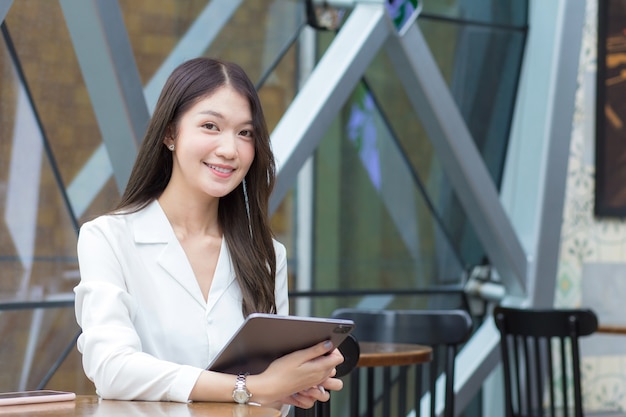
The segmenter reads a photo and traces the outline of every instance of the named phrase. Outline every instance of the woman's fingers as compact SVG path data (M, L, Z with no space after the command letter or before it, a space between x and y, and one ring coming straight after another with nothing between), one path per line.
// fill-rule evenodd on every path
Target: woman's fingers
M335 349L326 356L317 359L322 359L327 358L334 364L333 368L340 364L344 361L344 357L338 349Z
M305 409L311 408L315 404L316 400L306 395L301 394L297 393L283 399L282 402L290 405Z
M321 384L318 386L323 388L327 391L338 391L342 389L343 387L343 382L341 379L337 378L329 378Z
M297 406L301 408L309 408L313 406L316 401L320 401L325 402L329 400L330 396L329 392L324 388L320 385L306 389L292 395L284 400L286 403Z
M307 348L292 353L292 355L297 355L303 363L314 359L322 357L335 350L330 339Z
M343 361L343 357L339 351L333 348L331 342L323 342L309 348L303 349L284 356L274 361L262 375L265 382L259 386L264 387L272 386L276 395L274 399L288 396L295 391L305 399L291 399L287 398L286 403L305 408L310 401L327 401L328 395L327 390L340 390L343 383L331 381L336 373L335 367ZM309 388L320 386L324 391L319 390L315 392ZM250 376L250 386L253 382L254 376ZM294 404L298 401L302 401L302 405Z

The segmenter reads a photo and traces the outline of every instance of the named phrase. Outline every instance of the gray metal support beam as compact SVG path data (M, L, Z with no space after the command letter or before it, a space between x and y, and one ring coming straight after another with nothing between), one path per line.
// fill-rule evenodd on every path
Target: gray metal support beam
M95 114L112 166L118 189L122 191L126 186L137 152L138 146L142 139L149 117L143 93L141 82L119 6L118 1L102 0L59 0L67 25L89 95L91 99Z
M414 24L403 37L393 36L388 38L385 48L407 93L416 113L422 122L452 184L489 258L501 277L509 293L524 294L527 269L526 256L515 232L502 206L495 186L459 110L420 30Z
M0 3L0 22L1 24L4 20L9 10L13 3L13 0L2 0Z
M340 31L272 133L272 144L278 167L278 174L276 186L270 200L270 211L272 214L287 192L294 184L298 172L308 157L313 154L321 139L362 76L371 61L393 29L382 3L377 4L363 4L356 6Z
M488 317L470 339L456 357L455 376L454 390L455 392L455 412L457 416L465 409L478 393L485 381L500 362L500 346L499 348L500 337L493 317ZM489 410L489 405L484 408ZM503 414L493 414L496 415L505 415Z
M530 297L532 306L550 308L554 306L554 300L560 251L561 229L563 221L564 201L574 114L576 92L578 85L577 79L586 6L584 0L563 0L563 24L556 50L556 61L554 65L552 77L554 90L553 94L552 111L548 132L549 138L547 153L543 191L539 216L538 238L536 250L536 262L532 282Z

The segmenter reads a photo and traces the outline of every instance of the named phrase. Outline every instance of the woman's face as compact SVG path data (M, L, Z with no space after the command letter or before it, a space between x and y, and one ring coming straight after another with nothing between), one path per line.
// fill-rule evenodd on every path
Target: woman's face
M200 100L182 115L178 125L175 138L166 138L163 143L167 146L173 143L175 147L173 154L173 171L168 187L175 186L196 194L219 198L228 194L240 184L251 166L255 155L254 136L251 111L248 99L229 86L223 86L210 95Z

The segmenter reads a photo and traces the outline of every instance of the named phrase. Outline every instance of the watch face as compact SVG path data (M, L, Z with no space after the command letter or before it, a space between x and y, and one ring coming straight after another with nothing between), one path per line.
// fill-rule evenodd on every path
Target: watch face
M238 389L233 392L233 397L234 401L241 404L249 402L248 401L250 396L246 390L242 389Z

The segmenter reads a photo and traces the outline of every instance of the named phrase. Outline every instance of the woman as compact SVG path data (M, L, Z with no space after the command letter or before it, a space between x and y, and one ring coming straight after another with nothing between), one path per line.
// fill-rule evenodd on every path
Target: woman
M83 224L79 235L78 252L81 280L76 289L76 317L83 331L78 341L86 375L94 382L99 396L110 399L170 401L251 401L265 405L279 406L289 404L305 408L329 398L328 390L341 390L342 382L332 376L344 357L327 342L281 357L259 375L231 375L204 370L247 316L253 312L288 314L286 255L284 246L273 240L268 223L267 203L275 180L275 166L262 108L254 87L239 65L201 57L181 64L167 80L156 106L121 202L114 212Z

